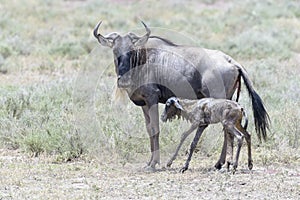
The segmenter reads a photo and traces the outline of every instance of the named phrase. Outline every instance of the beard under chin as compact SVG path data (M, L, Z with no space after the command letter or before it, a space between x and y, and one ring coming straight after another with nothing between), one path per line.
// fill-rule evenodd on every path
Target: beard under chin
M117 82L118 89L119 88L127 88L131 86L131 80L129 79L120 78Z

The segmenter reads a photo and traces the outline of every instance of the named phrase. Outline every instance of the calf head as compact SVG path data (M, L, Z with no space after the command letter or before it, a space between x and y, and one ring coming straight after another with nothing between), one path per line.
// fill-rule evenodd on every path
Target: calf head
M171 120L177 117L180 118L181 114L181 111L184 110L182 106L180 104L179 100L175 97L170 97L166 102L164 111L162 115L161 114L161 119L164 123L165 122L168 120L172 121Z
M142 22L146 30L146 34L140 37L133 33L129 33L123 36L122 36L115 32L111 33L106 36L101 35L98 30L102 22L101 20L96 26L94 30L94 35L98 40L101 45L110 47L113 51L114 57L115 70L118 78L118 87L125 88L130 86L131 77L130 69L134 68L138 58L134 57L136 54L136 50L142 46L147 42L151 32L144 22Z

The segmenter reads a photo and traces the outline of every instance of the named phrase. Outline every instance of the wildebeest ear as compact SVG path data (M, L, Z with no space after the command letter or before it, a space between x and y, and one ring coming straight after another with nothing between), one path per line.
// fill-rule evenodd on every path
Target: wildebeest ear
M141 38L135 34L131 32L128 33L128 34L131 39L132 42L135 43Z
M109 40L108 40L105 38L101 36L99 36L98 39L99 43L104 46L107 46L111 48L113 47L113 42L112 42Z
M101 45L110 47L112 48L114 44L114 40L118 37L119 37L119 34L117 33L111 33L106 36L103 36L99 34L98 36L98 40Z
M148 37L141 37L140 39L135 42L134 43L134 44L136 47L145 45L147 43L148 39Z

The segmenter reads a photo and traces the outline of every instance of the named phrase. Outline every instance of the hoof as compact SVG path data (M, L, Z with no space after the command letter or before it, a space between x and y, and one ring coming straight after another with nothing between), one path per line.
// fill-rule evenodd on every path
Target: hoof
M233 168L232 172L234 175L236 171L238 166L235 162L233 165Z
M172 161L169 161L166 166L169 167L171 167L172 163Z
M249 170L252 170L253 166L253 163L251 162L249 162L248 165Z
M236 168L233 168L232 173L234 175L236 171Z
M180 169L180 173L183 173L189 168L185 166L186 167L184 167Z
M143 171L149 173L153 173L157 171L157 169L155 167L147 166L143 168Z
M218 163L215 164L215 168L218 170L220 170L222 168L222 164L218 162Z
M230 165L232 165L231 162L227 162L226 165L227 172L231 171L230 170Z
M219 173L228 173L228 170L224 168L220 168L222 169L218 170Z

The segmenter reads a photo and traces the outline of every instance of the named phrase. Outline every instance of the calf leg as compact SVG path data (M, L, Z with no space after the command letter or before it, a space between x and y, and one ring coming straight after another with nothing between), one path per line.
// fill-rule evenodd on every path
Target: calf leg
M228 130L231 134L237 138L237 149L234 163L233 164L233 172L234 174L236 170L238 165L239 156L242 145L243 139L243 133L238 130L239 129L234 126L230 126L229 125Z
M247 143L248 159L248 167L250 171L253 167L253 163L251 149L251 136L247 131L243 129L243 131L242 131L245 137Z
M203 131L204 131L204 129L209 125L206 125L198 127L197 131L192 143L191 142L190 151L188 157L188 159L187 159L184 167L182 168L181 168L180 172L184 173L188 168L189 164L189 163L191 160L192 155L201 136Z
M197 127L198 126L193 124L190 128L190 129L186 131L181 135L181 139L179 145L178 145L176 150L172 157L170 159L167 164L167 167L169 167L173 164L172 163L176 158L181 147L183 143L187 137L188 136L197 128Z
M222 150L221 154L219 159L215 165L215 168L219 170L221 169L224 164L226 159L227 144L227 140L228 130L227 132L224 128L224 138Z
M245 132L245 138L247 143L248 155L248 167L250 171L253 167L253 163L251 149L251 136L246 130Z
M226 166L228 172L231 164L232 164L233 154L233 147L234 139L234 135L229 132L228 131L229 130L226 130L227 132L226 136L227 142L227 148L226 152L227 156L226 161Z
M240 123L237 125L237 129L238 128L240 132L242 132L246 140L247 145L248 161L248 168L251 170L253 167L253 163L251 149L251 134L248 132L247 131L245 128L244 129Z
M237 139L237 148L236 152L235 161L233 165L233 172L234 174L237 168L238 164L238 163L240 152L242 146L243 140L243 135L236 135Z

